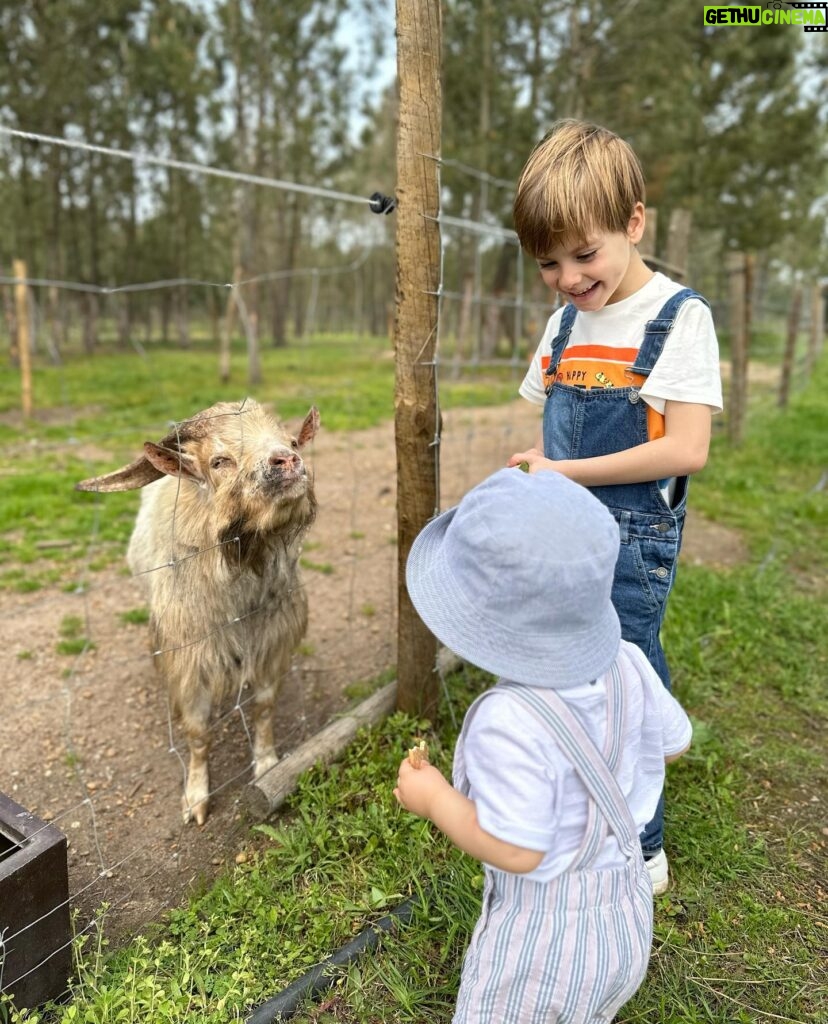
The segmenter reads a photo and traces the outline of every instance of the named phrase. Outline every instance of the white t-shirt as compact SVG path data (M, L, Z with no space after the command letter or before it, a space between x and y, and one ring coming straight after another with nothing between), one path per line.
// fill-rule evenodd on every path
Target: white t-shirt
M463 749L465 768L481 828L500 839L528 849L547 852L539 866L524 877L545 882L561 874L570 865L584 838L590 798L575 769L542 721L516 696L496 687L477 707L468 726ZM639 648L623 640L617 662L624 690L626 710L620 757L615 774L639 834L654 814L664 781L665 757L685 750L693 732L686 713L665 687ZM600 751L603 747L606 733L606 689L609 672L595 682L559 692ZM624 863L616 838L610 832L595 864L603 868Z
M715 414L722 411L722 392L717 338L709 308L700 301L689 300L683 304L653 370L640 389L640 395L656 412L663 414L667 400L708 405ZM596 311L577 312L566 351L574 349L600 351L604 370L614 361L624 370L631 365L630 350L638 350L643 342L645 322L655 318L666 300L684 287L660 273L656 273L643 287L627 298ZM551 316L518 393L534 404L543 405L546 399L544 370L548 364L553 340L558 335L563 307ZM588 381L587 386L602 386L600 379ZM619 349L616 361L607 349Z

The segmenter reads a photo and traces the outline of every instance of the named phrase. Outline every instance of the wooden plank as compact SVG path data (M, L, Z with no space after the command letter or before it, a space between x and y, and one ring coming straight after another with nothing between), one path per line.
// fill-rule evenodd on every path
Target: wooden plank
M295 789L300 775L317 764L328 764L340 756L362 727L375 724L394 711L397 699L397 682L392 682L376 692L352 710L331 723L287 755L258 780L249 784L243 794L243 800L254 819L264 820L275 812ZM404 752L401 746L401 758Z

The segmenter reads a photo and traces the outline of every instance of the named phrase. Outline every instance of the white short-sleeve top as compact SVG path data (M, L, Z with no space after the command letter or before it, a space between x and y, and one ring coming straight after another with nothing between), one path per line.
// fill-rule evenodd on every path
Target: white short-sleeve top
M546 727L513 694L495 687L475 709L462 737L464 766L481 828L503 841L547 853L537 868L525 877L544 882L562 873L570 865L584 837L588 818L589 796L575 769ZM665 778L665 757L684 751L693 731L688 716L664 686L640 649L622 640L618 662L626 703L622 747L616 777L639 833L654 814ZM608 674L591 683L559 691L600 751L603 747L606 731ZM624 863L618 844L611 835L605 842L596 867Z

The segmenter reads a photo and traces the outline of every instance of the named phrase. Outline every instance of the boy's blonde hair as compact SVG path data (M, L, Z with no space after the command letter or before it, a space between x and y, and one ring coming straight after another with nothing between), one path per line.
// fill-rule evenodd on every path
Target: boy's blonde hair
M513 207L514 223L522 248L536 258L543 258L558 246L582 242L594 231L625 232L637 202L645 202L644 177L637 157L629 145L613 132L600 126L576 120L562 120L535 146L520 175Z

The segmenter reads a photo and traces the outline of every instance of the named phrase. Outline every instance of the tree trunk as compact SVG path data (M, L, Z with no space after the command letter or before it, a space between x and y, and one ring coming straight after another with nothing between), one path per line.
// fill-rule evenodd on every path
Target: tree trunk
M460 369L467 350L466 342L469 335L473 306L475 286L475 279L472 273L466 272L463 276L461 297L456 336L455 350L452 367L452 379L458 379L460 375ZM465 265L465 254L461 254L461 262Z
M233 281L235 286L228 291L225 313L220 335L219 364L219 377L223 384L229 382L231 370L231 346L234 323L234 316L236 308L236 294L239 282L242 278L242 269L239 262L240 258L238 244L235 249Z
M438 508L438 445L433 443L440 430L435 362L440 274L440 246L438 165L441 135L441 0L396 0L397 64L400 102L397 147L396 315L394 332L396 353L395 426L397 453L398 579L398 708L412 714L434 718L438 708L437 642L416 613L405 586L405 565L415 536Z
M118 349L125 350L129 347L131 334L131 317L130 298L129 293L122 293L115 297L116 307L116 319L118 343Z
M306 326L306 289L303 281L300 277L293 285L291 289L291 300L293 312L294 337L299 340L305 338ZM281 302L278 291L274 296L274 306L279 305L280 312L284 312L281 308ZM274 343L277 336L274 327ZM277 312L274 308L274 317Z
M649 259L654 262L656 257L657 249L657 234L658 212L657 208L653 207L647 207L645 211L645 225L644 232L638 247L641 257L646 263Z
M186 287L178 287L175 290L174 305L175 303L175 316L179 348L189 349L190 344L188 294Z
M788 317L786 340L782 363L778 404L782 408L787 407L789 400L795 360L796 346L799 330L803 293L802 285L797 283L794 290Z
M56 286L50 286L47 293L46 302L47 319L46 344L52 363L59 366L61 362L60 350L65 341L65 333L61 308L63 304L60 297Z
M84 297L82 308L82 330L83 348L86 355L93 355L97 341L97 330L99 299L97 294L89 291Z
M824 294L823 287L818 281L813 284L811 294L811 312L809 337L806 362L806 376L810 378L822 349L825 330L825 321Z
M680 282L687 282L687 269L689 254L689 245L692 214L688 210L674 209L670 218L666 251L666 261L668 265L668 270L674 278Z
M275 348L285 347L287 340L287 317L291 291L287 275L274 279L272 287L273 298L271 319L272 327L272 343ZM283 199L276 212L277 231L276 238L280 253L276 262L280 270L287 271L291 269L290 261L287 251L286 239L288 231L286 205L287 200ZM297 336L304 336L304 309L294 319L302 322L302 327L297 322L295 329Z
M162 296L161 303L161 339L163 344L167 345L169 341L169 331L171 315L171 298L169 290L165 289Z
M19 366L18 332L15 313L14 296L14 286L0 288L0 300L2 304L3 316L9 336L9 362L14 367ZM4 268L0 265L0 275L5 276Z
M258 310L254 307L247 315L245 326L247 337L248 371L248 383L254 387L260 385L262 380L258 324Z
M737 445L741 442L747 394L747 356L748 352L745 311L746 307L746 261L744 253L728 253L726 266L730 284L729 307L729 321L731 368L728 421L728 433L731 444Z
M48 253L48 275L54 280L60 280L62 276L62 215L62 200L60 187L62 170L59 147L54 147L52 157L49 163L49 171L51 178L51 190L52 208L47 239ZM54 363L60 363L59 351L61 342L59 305L57 287L50 286L45 297L46 323L46 346ZM62 134L62 125L58 133Z
M498 301L505 295L512 276L511 272L516 253L514 245L508 242L502 242L489 294L492 300L486 308L481 349L482 358L491 360L497 353L497 348L501 333L501 326L507 338L512 334L513 326L512 321L502 325L503 310Z

